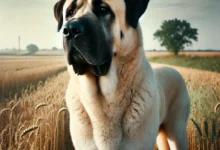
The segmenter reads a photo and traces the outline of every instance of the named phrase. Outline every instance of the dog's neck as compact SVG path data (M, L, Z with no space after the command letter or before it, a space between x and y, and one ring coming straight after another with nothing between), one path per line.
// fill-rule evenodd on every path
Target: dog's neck
M105 76L97 77L92 74L88 74L81 76L74 75L71 79L77 87L77 92L79 95L81 103L85 106L89 106L85 103L93 103L94 105L98 105L103 108L103 113L99 112L97 113L106 115L111 114L115 114L108 111L115 111L116 105L120 110L117 116L120 118L124 114L122 107L126 107L130 104L129 98L124 101L125 97L129 97L129 93L137 86L141 84L143 77L147 75L141 70L144 69L145 58L144 53L140 45L130 57L123 61L118 61L122 58L114 58L109 73ZM114 110L111 110L109 106L114 105ZM105 108L106 105L109 109ZM95 112L91 112L92 114ZM134 59L139 58L141 59Z

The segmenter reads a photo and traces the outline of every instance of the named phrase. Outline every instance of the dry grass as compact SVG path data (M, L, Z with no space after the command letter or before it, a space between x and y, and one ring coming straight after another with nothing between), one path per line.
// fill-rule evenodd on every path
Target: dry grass
M6 101L0 101L0 149L45 149L49 150L68 149L73 149L72 146L69 133L69 116L65 104L64 97L69 77L67 73L65 72L46 80L44 84L41 82L37 84L37 88L33 89L31 93L28 91L33 88L28 88L22 91L21 97L14 96ZM191 150L216 150L220 149L220 112L219 108L220 96L220 74L211 72L185 68L181 67L175 67L171 66L180 72L183 76L187 84L187 85L191 99L191 111L190 120L188 126L189 148Z
M181 55L191 57L220 57L220 52L181 52L179 53L180 57ZM165 57L169 56L173 56L173 53L169 52L146 52L146 56L149 58L155 57L159 57L163 56Z
M65 64L63 58L64 57L1 57L0 62L0 84L1 84L0 88L0 92L2 97L8 97L12 95L12 96L26 86L30 84L37 84L39 80L44 80L48 77L56 74L62 71L66 70Z

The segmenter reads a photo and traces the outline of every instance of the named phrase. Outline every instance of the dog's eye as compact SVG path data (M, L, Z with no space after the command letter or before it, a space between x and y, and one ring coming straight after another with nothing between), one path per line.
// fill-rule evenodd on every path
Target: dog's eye
M66 15L66 18L68 18L74 15L74 13L75 13L73 9L70 9Z
M109 10L109 9L108 5L107 5L103 3L104 4L100 4L99 8L98 6L98 11L99 13L104 14L108 12Z
M72 10L70 10L69 15L73 15L74 11Z
M107 7L100 6L99 11L101 13L106 13L108 9Z

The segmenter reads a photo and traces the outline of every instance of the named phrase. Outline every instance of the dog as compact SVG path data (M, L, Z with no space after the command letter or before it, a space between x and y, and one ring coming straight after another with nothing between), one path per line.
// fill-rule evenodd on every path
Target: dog
M178 72L173 69L166 67L158 67L153 69L147 60L143 49L142 36L139 24L139 19L143 14L147 8L149 0L59 0L54 7L54 11L55 17L58 22L58 29L63 35L63 43L68 71L70 75L70 79L68 87L66 91L66 104L68 108L70 116L70 131L73 144L77 150L143 150L153 150L157 140L159 149L185 150L188 149L188 144L186 128L190 111L190 100L184 80ZM166 140L165 142L159 139Z

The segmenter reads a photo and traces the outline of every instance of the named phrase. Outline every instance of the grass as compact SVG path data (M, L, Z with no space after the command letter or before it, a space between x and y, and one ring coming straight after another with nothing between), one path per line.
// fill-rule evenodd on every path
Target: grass
M206 70L216 72L220 72L220 57L205 57L193 56L193 57L181 55L182 56L176 56L178 57L173 56L163 57L154 57L148 58L149 61L155 63L166 64L178 66L193 68L204 70Z
M195 57L206 57L204 58L209 57L211 58L216 57L220 57L220 51L212 52L208 52L204 51L206 52L201 51L203 52L199 51L201 52L193 51L191 52L187 51L181 51L180 53L179 51L179 56ZM146 51L146 57L150 58L155 57L169 56L173 56L175 55L171 52L165 51Z
M22 90L20 96L15 95L2 102L2 97L1 95L0 104L0 149L46 149L50 150L67 149L73 149L69 132L69 115L66 109L64 97L66 88L69 80L69 76L67 72L62 72L60 73L55 73L54 77L49 77L43 82L38 82L31 86L30 84ZM189 146L190 150L200 149L201 150L215 150L220 149L220 77L219 73L206 71L202 71L197 69L187 68L174 66L170 66L180 72L186 82L189 92L191 100L191 114L187 129L188 130ZM48 67L50 67L52 60L55 66L61 63L60 59L54 60L55 58L51 57L49 61L43 58L42 60L34 59L30 59L27 64L22 66L21 59L12 61L16 67L9 65L10 69L5 68L6 72L11 70L15 73L17 69L21 71L29 70L38 72L37 68L41 68L42 72L47 71ZM28 78L23 74L20 79L25 78L29 79L29 83L37 78L34 78L41 74L36 74ZM11 76L9 75L7 80L11 80L16 76ZM56 69L52 65L51 70ZM10 64L5 61L5 65ZM3 60L9 62L12 60ZM47 66L45 69L42 65ZM2 64L0 68L4 68ZM28 60L29 56L25 59ZM35 61L35 63L31 61L31 60Z

